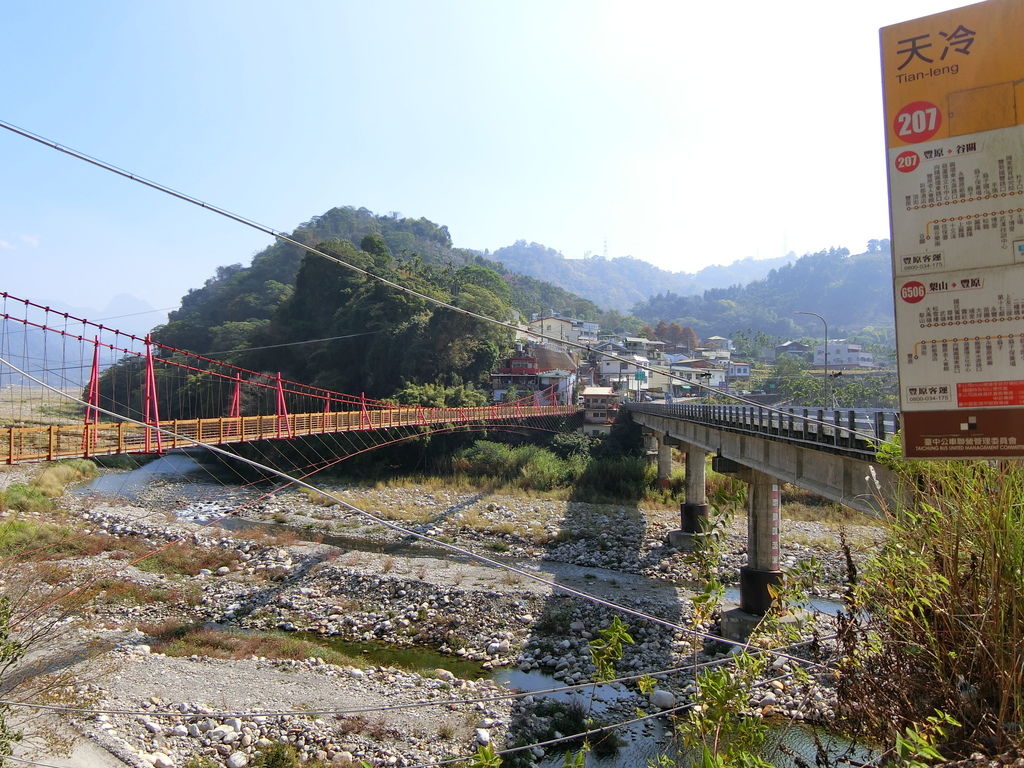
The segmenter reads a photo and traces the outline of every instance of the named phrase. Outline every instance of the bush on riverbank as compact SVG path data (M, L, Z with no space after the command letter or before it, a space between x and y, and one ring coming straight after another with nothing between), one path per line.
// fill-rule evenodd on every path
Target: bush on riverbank
M855 603L841 635L847 655L839 686L846 725L857 735L880 744L897 744L908 728L920 732L937 712L949 713L961 726L945 728L947 736L932 728L931 736L948 756L979 750L988 754L1024 745L1021 724L1024 720L1024 466L1014 462L909 462L898 460L890 462L903 483L903 502L889 510L886 542L854 591Z
M475 485L498 489L511 489L546 492L564 489L577 502L610 503L643 499L668 503L676 501L683 491L682 475L674 477L667 490L657 488L657 466L645 458L632 456L598 457L573 451L562 457L550 450L532 444L513 446L491 441L481 440L458 452L451 460L452 473L472 478Z
M62 495L69 484L97 476L98 472L95 465L87 459L73 459L49 464L27 484L15 483L0 491L0 511L11 509L19 512L38 513L48 512L54 509L53 499Z

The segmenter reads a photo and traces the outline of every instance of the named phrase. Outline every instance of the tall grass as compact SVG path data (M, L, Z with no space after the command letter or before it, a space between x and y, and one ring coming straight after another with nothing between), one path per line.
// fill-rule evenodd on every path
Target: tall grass
M575 500L597 502L620 502L626 500L670 501L683 493L682 477L677 477L667 491L657 488L657 465L640 456L595 457L581 452L564 452L562 457L549 449L533 445L512 446L491 441L481 440L460 451L451 460L452 473L473 478L477 485L494 489L507 488L538 492L564 491Z
M54 507L51 500L62 495L68 484L93 477L98 473L96 467L91 461L84 459L75 459L50 464L37 474L28 485L19 483L12 484L0 492L0 510L10 509L22 512L39 513L51 511Z
M958 754L1024 746L1021 725L1024 720L1024 465L1008 462L899 462L893 465L903 481L903 500L891 509L886 521L888 538L854 592L854 609L842 632L847 663L839 682L845 716L851 729L884 744L892 743L898 733L923 722L938 709L953 716L962 726L951 733L945 748Z
M452 469L493 485L506 485L527 490L548 491L571 484L582 472L587 462L583 456L573 456L563 459L547 449L534 445L511 446L491 441L481 440L456 454L452 461Z

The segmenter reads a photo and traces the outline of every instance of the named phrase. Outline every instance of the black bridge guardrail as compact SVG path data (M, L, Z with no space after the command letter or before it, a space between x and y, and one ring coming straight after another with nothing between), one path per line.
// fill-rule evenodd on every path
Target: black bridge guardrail
M883 443L900 429L900 412L863 409L839 410L816 408L769 408L761 406L686 403L672 404L623 403L621 411L644 413L691 422L729 431L749 434L813 446L826 452L845 454L871 462L875 458L877 444Z

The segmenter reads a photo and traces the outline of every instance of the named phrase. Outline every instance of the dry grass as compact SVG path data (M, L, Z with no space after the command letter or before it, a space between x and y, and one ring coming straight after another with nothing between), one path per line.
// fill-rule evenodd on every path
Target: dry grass
M326 507L334 506L337 502L321 493L313 490L304 486L300 486L297 491L304 497L306 502L314 505Z
M787 503L783 501L782 512L784 518L798 521L818 523L829 529L836 530L844 526L864 526L878 528L882 526L882 520L838 504L830 503L819 505L807 505L799 502Z
M223 566L236 566L237 562L233 553L216 548L189 547L182 544L172 544L158 551L136 564L140 570L157 573L187 575L196 575L202 568L214 571Z
M269 546L284 547L292 545L299 541L299 534L290 530L276 531L269 531L263 528L257 527L245 530L245 538L262 545Z
M95 586L97 593L94 601L102 604L135 605L165 604L183 602L190 606L199 605L202 597L201 589L195 585L156 586L140 584L112 577L100 580Z
M783 534L784 541L788 545L797 545L830 552L839 550L840 544L838 536L826 534L816 535L806 533L802 531L788 531Z
M0 557L18 559L28 557L42 560L95 555L122 545L119 540L105 534L85 534L82 528L72 525L11 517L0 522Z
M41 426L82 423L83 411L81 406L71 401L69 397L81 397L81 388L66 389L66 395L40 387L25 387L19 386L0 389L0 426Z

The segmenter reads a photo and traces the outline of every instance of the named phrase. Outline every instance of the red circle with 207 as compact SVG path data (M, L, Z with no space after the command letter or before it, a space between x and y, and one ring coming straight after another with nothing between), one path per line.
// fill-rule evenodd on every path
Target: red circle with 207
M912 172L918 168L921 162L920 157L916 151L908 150L898 154L895 159L895 167L899 172L906 173Z
M896 136L901 140L907 143L917 143L929 140L939 131L942 121L941 111L935 104L925 101L915 101L904 106L896 115L893 122L893 129Z
M918 281L909 281L900 288L900 298L907 303L916 303L922 300L926 294L926 290L924 284Z

